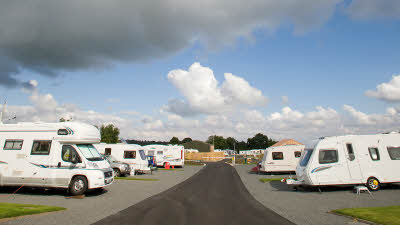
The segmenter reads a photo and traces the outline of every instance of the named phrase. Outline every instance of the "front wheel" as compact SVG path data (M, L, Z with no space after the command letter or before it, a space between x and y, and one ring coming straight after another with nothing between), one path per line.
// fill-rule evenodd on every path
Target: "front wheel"
M69 193L74 196L79 195L81 195L85 193L88 188L88 183L86 178L82 176L77 176L73 178L69 186Z
M374 177L372 177L368 179L367 182L367 188L371 191L378 191L380 187L380 183L379 180Z

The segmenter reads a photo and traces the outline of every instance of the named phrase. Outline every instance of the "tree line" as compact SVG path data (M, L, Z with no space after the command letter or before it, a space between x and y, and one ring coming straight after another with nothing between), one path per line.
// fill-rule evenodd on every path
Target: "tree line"
M235 138L231 137L224 138L223 136L219 136L215 135L209 136L205 143L208 143L214 145L214 149L230 149L238 151L243 150L260 149L264 149L269 147L276 143L276 141L261 133L257 133L253 138L248 138L246 142L244 141L237 141ZM107 126L103 125L99 128L100 130L101 138L101 142L110 143L116 143L120 142L119 137L120 132L119 128L115 127L115 126L111 124ZM169 144L176 145L182 144L193 141L191 137L187 137L181 140L177 137L173 137L168 141L158 141L136 140L133 139L125 141L129 144L147 145L154 144L168 145Z

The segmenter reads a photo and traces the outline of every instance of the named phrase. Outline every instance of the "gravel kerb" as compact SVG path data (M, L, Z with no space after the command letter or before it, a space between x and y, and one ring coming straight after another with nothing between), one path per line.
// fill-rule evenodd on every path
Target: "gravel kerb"
M88 194L82 199L66 199L66 195L64 191L54 189L46 191L42 189L33 190L28 188L23 188L16 194L10 196L13 190L9 188L0 188L0 202L35 204L57 206L68 208L62 211L40 216L19 218L1 223L5 225L11 224L28 225L35 224L48 225L52 224L63 225L73 225L80 224L84 225L91 224L101 219L118 212L147 198L162 192L187 179L202 169L204 166L185 166L183 171L163 171L161 170L153 172L153 175L147 174L136 176L142 178L149 178L160 179L157 181L143 181L121 180L115 180L113 184L105 189L105 192L92 192Z
M259 178L286 177L290 175L274 175L276 176L254 174L249 172L254 165L236 165L235 167L243 182L249 191L260 203L293 222L300 225L313 225L352 224L364 224L342 216L338 216L328 212L335 209L361 207L377 207L384 206L399 205L400 199L400 185L394 185L391 187L372 193L373 198L367 193L362 193L359 195L353 193L351 188L336 188L325 190L321 193L317 191L295 191L285 184L278 181L274 181L266 183L260 183Z

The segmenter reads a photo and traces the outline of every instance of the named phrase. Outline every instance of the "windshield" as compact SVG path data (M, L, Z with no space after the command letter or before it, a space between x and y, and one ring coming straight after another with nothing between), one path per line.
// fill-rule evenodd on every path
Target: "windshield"
M139 153L142 160L145 160L146 158L144 151L145 150L139 150Z
M103 159L99 152L96 149L92 144L78 144L76 145L85 158L90 161L102 161Z
M305 167L308 163L310 158L313 151L312 149L307 149L309 150L305 150L302 158L300 164L301 167Z
M104 156L111 162L114 163L114 162L118 162L118 160L116 160L113 156L109 155Z

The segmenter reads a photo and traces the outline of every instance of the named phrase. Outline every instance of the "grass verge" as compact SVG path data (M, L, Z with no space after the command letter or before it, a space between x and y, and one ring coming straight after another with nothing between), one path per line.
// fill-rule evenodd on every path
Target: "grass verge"
M390 206L388 207L381 207L359 208L348 208L333 210L332 212L339 214L350 216L356 218L358 218L369 221L379 224L388 225L400 225L400 206Z
M259 180L260 182L265 183L273 181L280 181L284 178L260 178Z
M158 181L159 179L148 178L144 178L128 177L114 177L114 179L119 180L131 180L146 181Z
M38 214L47 212L51 212L64 210L67 208L52 206L39 205L25 204L5 203L0 203L0 219L15 217L27 215Z

